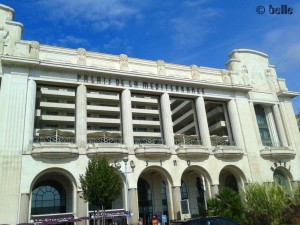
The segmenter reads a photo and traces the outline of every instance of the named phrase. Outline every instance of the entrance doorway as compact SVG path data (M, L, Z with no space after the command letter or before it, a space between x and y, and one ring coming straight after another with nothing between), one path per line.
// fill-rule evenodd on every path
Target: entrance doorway
M150 225L151 223L152 218L153 214L152 199L152 192L150 186L147 181L142 178L139 178L138 183L138 198L139 212L139 216L140 220L142 220L144 225Z

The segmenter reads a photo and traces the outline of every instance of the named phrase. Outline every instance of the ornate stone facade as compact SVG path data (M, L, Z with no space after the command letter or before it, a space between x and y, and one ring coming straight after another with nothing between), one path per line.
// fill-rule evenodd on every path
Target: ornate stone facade
M245 49L238 49L230 53L226 70L196 66L177 65L160 60L154 61L132 58L125 55L112 55L90 52L83 49L64 49L53 46L47 46L34 41L14 40L22 34L22 25L16 22L5 23L1 21L0 82L0 172L0 222L7 224L27 223L45 214L47 220L57 216L71 221L74 217L82 218L75 224L88 224L87 220L93 213L93 207L82 201L79 175L84 173L90 157L106 156L119 174L123 185L122 195L111 204L111 213L119 213L125 220L125 210L131 210L130 223L137 225L140 217L149 217L154 214L167 214L170 221L200 215L205 206L206 200L216 195L221 188L230 187L239 192L250 182L275 182L279 173L289 189L295 189L300 179L299 160L300 138L291 100L299 94L287 89L284 79L277 77L275 67L269 64L268 56L261 52ZM60 200L58 205L45 203L39 197L48 190ZM0 18L13 18L13 9L0 5ZM188 204L189 210L183 211L180 204ZM144 218L144 224L148 225L150 221ZM128 178L128 191L126 184Z

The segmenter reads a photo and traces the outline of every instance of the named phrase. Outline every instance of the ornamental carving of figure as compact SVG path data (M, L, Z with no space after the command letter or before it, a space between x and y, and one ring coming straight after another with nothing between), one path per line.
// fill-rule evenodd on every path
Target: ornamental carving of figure
M86 50L83 48L78 48L77 51L77 63L80 65L86 65Z
M231 80L229 71L225 70L221 70L222 78L224 84L231 84Z
M276 89L273 75L271 71L271 69L267 69L265 70L265 74L267 81L267 82L271 91L276 91Z
M192 65L190 66L191 70L192 79L199 80L200 80L200 73L199 69L196 65Z
M8 37L9 31L7 30L2 26L0 26L0 54L3 54L4 50L5 43L8 41Z
M157 63L157 67L158 75L166 75L166 73L165 62L162 60L158 60Z
M243 83L248 85L252 84L252 82L249 75L248 70L246 65L243 65L241 69L241 71Z
M124 54L121 54L120 57L120 69L123 70L127 70L129 69L128 60L128 56Z
M40 58L39 57L39 53L40 47L39 42L33 41L32 43L31 41L30 48L30 57L36 59Z

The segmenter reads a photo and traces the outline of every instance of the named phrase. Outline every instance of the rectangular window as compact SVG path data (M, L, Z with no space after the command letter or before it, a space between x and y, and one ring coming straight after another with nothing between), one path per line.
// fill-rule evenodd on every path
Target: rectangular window
M190 99L170 98L172 116L173 128L175 144L180 145L200 145L201 143L200 138L197 121L195 108L194 101Z
M87 105L88 103L87 112L87 125L95 132L87 134L88 143L122 143L121 123L121 119L120 99L119 92L99 90L87 89Z
M208 101L204 103L206 104L205 105L207 117L212 146L223 145L235 145L233 141L233 137L231 132L230 123L227 110L227 106L225 102Z
M274 120L272 108L268 106L264 106L258 104L254 106L256 117L258 127L260 136L263 146L267 146L271 147L276 146L280 146L280 142L278 136L275 122Z
M133 132L134 140L135 144L163 144L162 138L161 129L159 97L157 96L152 96L132 93L131 97L132 107L132 116L133 126L134 134Z

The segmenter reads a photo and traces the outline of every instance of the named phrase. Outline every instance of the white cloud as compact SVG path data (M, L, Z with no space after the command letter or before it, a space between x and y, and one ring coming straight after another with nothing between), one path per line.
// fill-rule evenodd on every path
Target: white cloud
M123 27L125 23L126 19L136 14L137 10L133 7L121 0L85 0L81 1L77 0L40 0L36 3L38 7L42 7L47 13L48 18L56 22L60 22L65 24L85 28L90 27L97 29L101 31L110 28L115 28L119 29Z
M180 47L196 47L202 44L202 42L206 39L208 34L212 33L214 30L213 22L222 15L222 11L218 9L202 5L206 1L188 1L184 2L182 12L179 13L175 18L171 19L171 24L174 34L172 38L174 42L174 44Z
M129 54L131 53L133 48L128 44L126 40L123 40L118 37L111 39L109 42L103 45L104 49L109 51L111 50L116 51L116 50L121 51L123 51L118 53L122 54L121 53Z
M66 46L73 45L80 46L84 46L88 45L88 41L84 39L79 38L72 36L66 36L62 38L59 38L56 42L57 45L60 46Z

